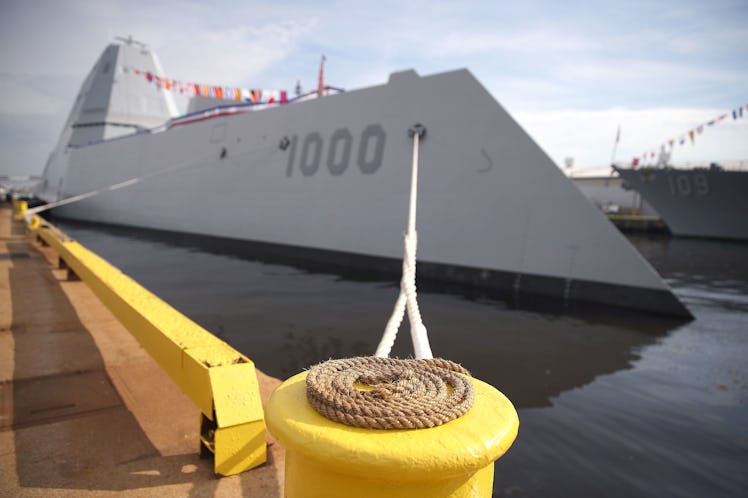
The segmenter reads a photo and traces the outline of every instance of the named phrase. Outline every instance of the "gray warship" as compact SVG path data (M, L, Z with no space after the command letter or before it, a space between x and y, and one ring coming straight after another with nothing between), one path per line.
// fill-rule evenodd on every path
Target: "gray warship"
M748 240L748 169L731 170L714 163L705 167L680 168L668 167L653 167L637 168L613 166L624 181L624 186L637 192L651 205L663 219L673 235L691 237Z
M57 144L46 165L38 196L50 203L79 196L81 200L54 208L57 217L248 241L303 259L331 261L335 264L399 270L403 251L403 232L407 221L413 141L407 129L419 122L428 130L421 143L418 209L418 278L502 290L517 295L539 295L563 302L589 302L688 318L690 313L642 256L579 191L467 69L423 76L410 69L392 74L386 84L280 105L229 104L178 117L171 94L126 70L132 66L163 76L159 60L149 47L128 40L107 46L84 82ZM106 187L126 184L130 186L115 190Z

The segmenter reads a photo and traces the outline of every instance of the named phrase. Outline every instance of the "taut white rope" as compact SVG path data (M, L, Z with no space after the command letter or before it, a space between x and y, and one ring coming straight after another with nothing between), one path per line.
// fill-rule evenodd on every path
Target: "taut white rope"
M34 215L41 212L64 205L80 201L107 191L111 191L133 185L141 181L145 177L139 177L115 184L103 188L77 195L53 202L32 208L27 211L27 215Z
M32 216L41 212L54 208L76 202L95 196L108 191L112 191L134 185L146 179L174 172L191 167L195 166L205 161L208 157L204 157L199 159L187 161L181 164L168 168L151 172L141 176L129 179L124 181L87 192L32 208L26 212L27 216Z
M100 194L105 192L112 191L127 187L139 183L144 180L198 166L206 166L213 163L206 162L214 155L211 153L197 159L191 159L171 167L155 171L111 185L56 201L32 208L27 210L26 215L28 221L35 214L54 208L83 200ZM266 147L259 147L250 151L250 153L260 151ZM275 147L269 148L270 155L275 152ZM268 156L263 156L262 161L266 160ZM220 156L222 160L225 156ZM230 157L228 161L233 161Z
M426 327L424 326L417 301L416 281L416 252L417 248L416 217L419 149L419 140L425 136L426 129L419 123L409 129L408 133L414 139L413 148L412 170L408 225L404 238L404 255L400 291L391 316L387 323L381 340L375 353L376 357L388 357L393 345L406 310L411 328L411 337L416 359L432 359L433 355L430 346Z

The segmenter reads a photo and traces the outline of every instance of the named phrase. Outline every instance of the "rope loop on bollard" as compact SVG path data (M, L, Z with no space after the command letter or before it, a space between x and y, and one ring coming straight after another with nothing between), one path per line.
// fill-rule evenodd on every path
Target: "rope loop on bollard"
M419 151L419 141L425 137L426 129L422 124L417 123L408 129L408 136L413 139L413 150L411 170L411 187L410 194L407 231L404 235L404 253L400 291L392 313L385 327L382 338L374 354L377 357L388 357L394 344L400 326L403 320L406 310L411 329L411 336L415 357L419 359L429 359L433 358L426 327L423 323L417 299L416 280L416 255L417 245L416 216Z
M460 365L451 361L442 359L399 359L375 357L357 357L348 359L331 360L314 366L309 371L306 381L306 393L308 401L317 412L331 420L351 426L372 429L414 429L435 427L460 417L469 411L475 399L475 392L472 383L465 376L470 373Z

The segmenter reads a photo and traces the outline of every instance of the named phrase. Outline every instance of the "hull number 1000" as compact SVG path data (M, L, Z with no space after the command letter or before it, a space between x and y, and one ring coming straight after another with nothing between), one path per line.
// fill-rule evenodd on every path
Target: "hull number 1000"
M281 142L281 149L288 149L288 159L286 171L286 176L291 177L297 169L305 176L312 176L318 173L323 164L332 176L340 176L348 170L352 156L362 174L374 174L381 168L386 138L386 132L380 124L371 124L364 128L356 141L347 128L340 128L334 131L326 141L319 132L312 132L300 139L297 134L285 139Z

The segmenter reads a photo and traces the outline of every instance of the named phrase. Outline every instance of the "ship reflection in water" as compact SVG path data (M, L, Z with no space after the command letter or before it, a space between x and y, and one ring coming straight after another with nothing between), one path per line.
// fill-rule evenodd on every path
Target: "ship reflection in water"
M521 423L519 436L509 453L497 463L493 496L742 496L748 485L748 324L748 244L701 240L631 237L631 241L668 282L696 317L691 323L609 309L561 308L556 304L525 301L514 296L489 295L481 291L445 288L419 281L419 302L435 354L456 360L506 394L517 405ZM396 299L398 277L352 273L326 264L293 262L250 244L140 230L60 222L59 226L187 315L253 359L261 370L282 379L327 358L372 354ZM392 355L410 356L411 348L405 324Z

